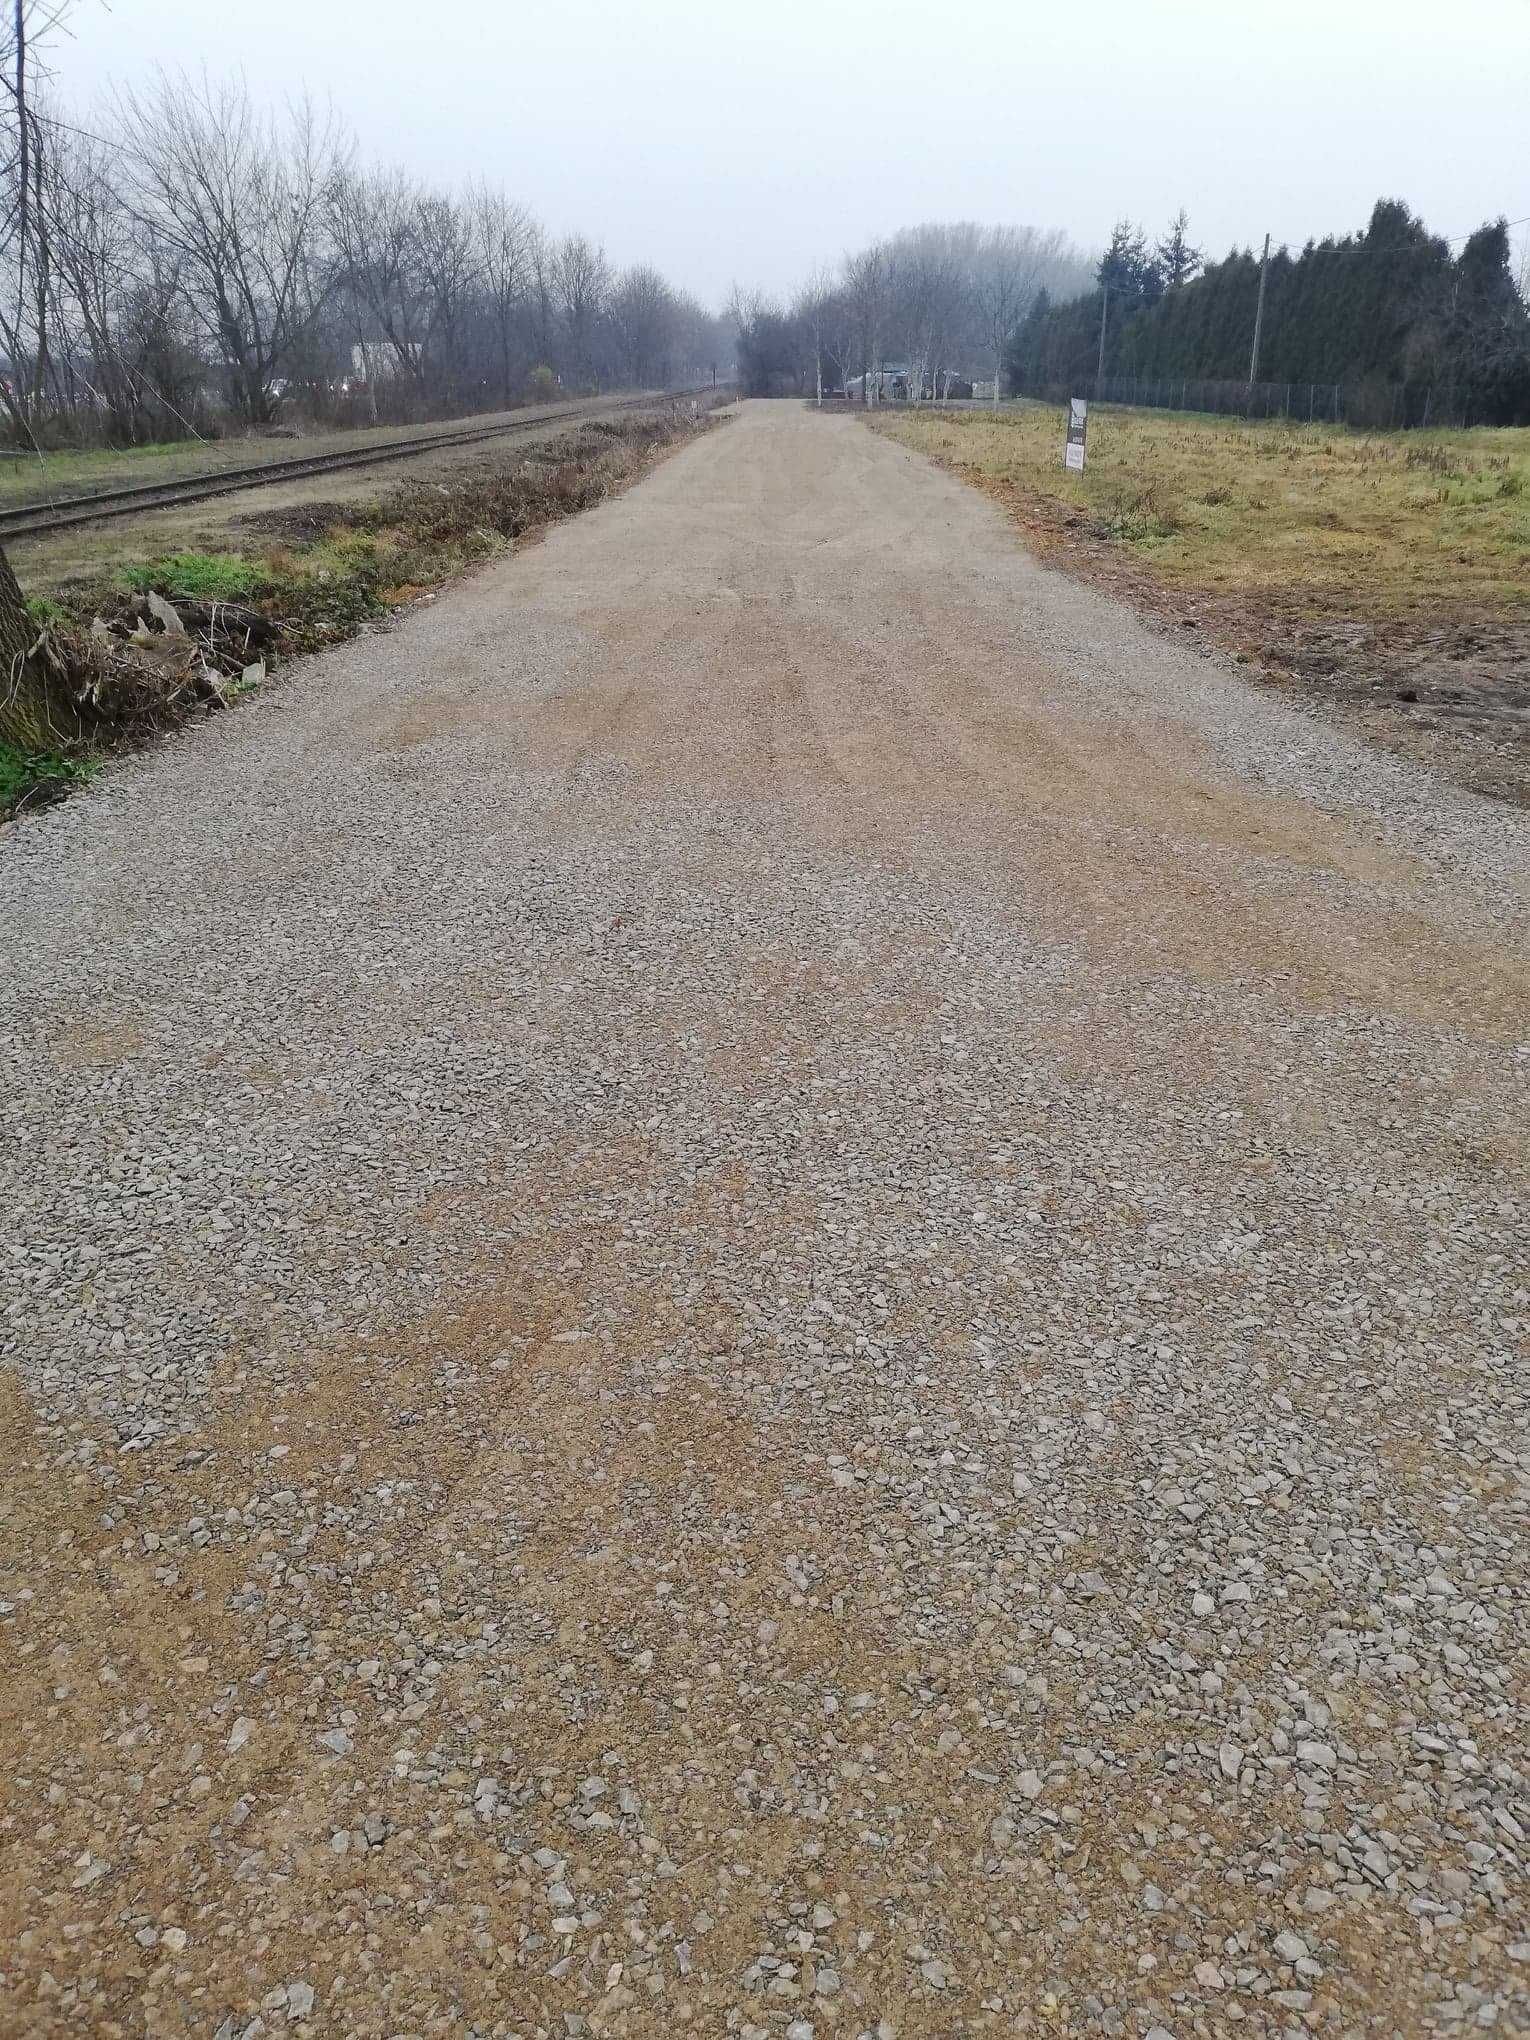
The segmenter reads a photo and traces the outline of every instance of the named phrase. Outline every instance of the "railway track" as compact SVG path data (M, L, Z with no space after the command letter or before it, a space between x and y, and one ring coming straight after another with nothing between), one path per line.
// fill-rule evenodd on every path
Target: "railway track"
M609 400L594 399L539 412L535 416L457 432L435 432L324 454L273 460L209 474L100 491L50 504L31 504L0 511L0 542L26 537L321 474L386 463L434 451L497 439L540 434L549 426L606 416L613 412L646 408L713 391L711 387Z

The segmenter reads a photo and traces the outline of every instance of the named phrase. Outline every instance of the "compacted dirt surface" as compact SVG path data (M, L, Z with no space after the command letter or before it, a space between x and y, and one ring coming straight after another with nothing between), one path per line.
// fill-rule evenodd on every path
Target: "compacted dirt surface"
M1313 720L1027 557L996 508L856 422L752 405L629 492L379 636L297 669L278 692L135 761L1 841L0 1648L0 2030L9 2035L519 2035L1416 2034L1530 2029L1525 1188L1530 822Z

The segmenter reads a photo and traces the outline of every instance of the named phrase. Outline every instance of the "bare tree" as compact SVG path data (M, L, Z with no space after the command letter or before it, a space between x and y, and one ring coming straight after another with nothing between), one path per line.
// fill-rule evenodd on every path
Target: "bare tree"
M624 377L635 388L668 382L669 358L676 334L677 312L675 296L661 274L650 265L635 265L619 274L610 290L607 305Z
M994 359L993 408L999 408L1006 350L1014 332L1036 296L1049 263L1055 263L1068 244L1060 231L1044 235L1031 228L997 227L982 235L974 252L971 296L981 323L983 343Z
M0 161L6 211L0 236L0 393L17 439L64 418L73 432L130 441L152 428L189 430L192 412L225 403L250 423L268 422L281 402L324 416L362 384L374 419L382 392L393 411L462 404L488 388L509 403L530 364L583 383L613 378L665 382L679 363L714 366L723 347L716 319L639 263L614 284L599 245L577 232L552 245L522 208L484 185L458 195L396 171L357 166L328 121L303 104L274 119L253 104L243 84L166 78L116 101L111 139L100 144L40 107L31 46L32 0L0 0L0 55L9 47L11 66L0 83Z
M887 309L887 261L885 248L879 243L845 259L842 266L845 292L856 330L861 370L863 403L870 406L880 394L879 384L874 383L874 371L880 370L882 337Z
M191 415L198 407L202 365L178 256L151 233L140 241L133 272L123 279L116 325L116 348L130 374L140 403L147 409L149 432L173 437L191 428Z
M270 419L276 402L272 386L288 356L320 310L327 278L315 283L311 243L325 231L338 165L338 136L332 119L319 117L307 101L296 104L282 125L255 110L242 80L194 83L160 74L152 90L123 96L119 110L130 152L124 156L132 204L137 217L182 257L189 303L220 354L236 407L253 423Z
M907 357L909 399L917 405L928 396L948 397L955 378L987 354L993 359L997 395L1008 340L1043 286L1063 300L1086 289L1090 266L1061 232L957 222L915 226L843 257L835 285L815 271L794 302L797 321L849 383L859 362L862 398L868 405L886 399L890 388L884 345Z
M812 359L810 365L817 407L821 409L823 401L823 366L827 334L832 317L833 279L828 270L821 266L812 272L792 305L792 316L799 324L810 345Z
M374 414L381 353L389 362L391 376L418 388L423 378L425 343L428 333L427 289L419 263L419 188L400 170L377 170L359 173L349 169L336 177L330 190L329 215L339 277L349 300Z
M944 368L949 384L951 346L962 307L962 274L949 240L938 228L903 229L890 243L888 268L890 305L908 363L910 402L921 404L927 388L935 396L937 377Z
M28 290L27 261L39 236L34 206L33 167L41 145L41 128L29 99L30 56L36 44L63 21L69 0L54 0L49 8L17 0L0 29L0 175L5 182L0 208L0 261L15 268L18 327ZM54 734L48 708L59 663L45 632L34 623L5 552L0 548L0 739L28 749L39 748ZM26 430L28 424L7 378L5 396L13 417Z
M540 363L551 365L556 351L554 339L555 311L555 267L556 249L539 226L534 235L530 251L531 277L531 311L535 352Z
M604 251L582 234L570 233L557 245L551 266L552 283L569 346L575 372L584 382L594 378L594 338L596 323L604 309L610 285L609 270Z
M461 373L462 327L470 300L479 282L477 239L469 213L450 193L424 192L416 205L416 245L418 269L427 307L426 351L433 354L436 386L449 396L453 394Z
M858 305L843 277L829 286L823 298L818 314L818 341L823 357L833 365L837 389L846 394L852 377L860 328Z
M0 245L0 268L4 274L4 339L10 354L10 370L1 394L17 428L27 437L39 412L48 379L53 280L50 230L46 207L48 166L45 133L54 123L40 101L39 87L47 75L40 60L49 38L65 24L73 0L7 0L0 14Z
M715 381L719 362L727 344L724 334L725 321L721 316L711 313L692 295L678 291L674 296L674 317L677 352L675 366L677 377L700 381L709 376Z
M24 105L12 187L15 230L6 250L11 284L0 299L0 337L9 356L10 371L5 391L9 409L27 437L35 439L34 427L41 421L54 365L56 286L51 215L53 154L51 124L34 86Z
M477 244L478 267L493 318L499 353L501 398L507 408L512 400L512 350L517 315L527 300L533 284L533 258L538 229L528 213L502 192L482 183L470 196L470 211Z
M348 171L334 180L328 209L338 275L354 308L352 320L374 398L379 367L370 359L380 339L392 377L422 396L428 388L449 397L461 372L463 328L486 275L480 199L459 202L453 195L424 188L399 170L364 172Z
M155 432L188 430L187 409L195 402L196 362L186 334L181 269L133 214L122 192L116 150L100 139L43 115L39 122L43 174L33 182L50 277L50 329L36 322L22 330L0 312L0 333L13 361L31 360L33 391L48 383L55 407L88 417L106 435L129 443Z
M117 329L122 309L124 283L134 271L138 230L121 197L111 151L98 140L57 129L50 133L45 198L50 226L48 242L58 278L62 329L60 344L71 366L122 435L132 438L141 407L128 362L123 357Z

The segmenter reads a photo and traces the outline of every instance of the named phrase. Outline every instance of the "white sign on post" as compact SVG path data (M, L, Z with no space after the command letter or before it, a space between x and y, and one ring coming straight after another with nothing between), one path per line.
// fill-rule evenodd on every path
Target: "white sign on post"
M1080 398L1070 399L1065 454L1065 468L1081 473L1085 468L1087 423L1087 400Z

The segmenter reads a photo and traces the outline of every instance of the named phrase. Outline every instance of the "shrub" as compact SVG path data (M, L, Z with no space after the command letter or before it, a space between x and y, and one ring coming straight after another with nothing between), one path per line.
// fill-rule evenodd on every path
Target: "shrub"
M1136 485L1122 482L1113 490L1108 503L1105 528L1108 535L1129 541L1150 542L1167 538L1181 529L1184 521L1182 507L1155 480Z

